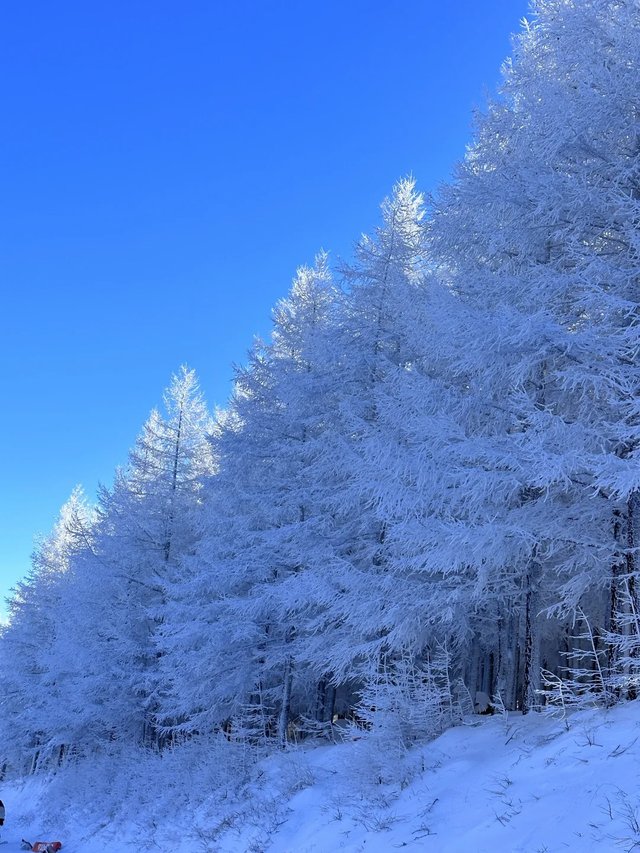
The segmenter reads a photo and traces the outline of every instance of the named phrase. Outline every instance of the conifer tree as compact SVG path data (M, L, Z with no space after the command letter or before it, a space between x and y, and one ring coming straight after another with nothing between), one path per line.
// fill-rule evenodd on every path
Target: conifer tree
M93 514L80 487L77 487L61 509L51 534L41 540L32 556L32 567L25 579L17 584L9 601L9 624L3 628L0 641L2 712L0 723L3 747L2 756L11 766L24 769L45 766L62 758L65 749L73 743L67 713L74 703L73 695L75 684L68 667L70 650L62 626L73 603L73 572L75 563L92 536Z
M219 414L213 438L218 469L206 487L202 540L194 558L185 562L185 572L172 589L172 612L163 635L173 686L164 704L166 723L178 730L203 731L226 723L236 732L254 728L259 719L262 739L274 737L285 743L292 707L298 715L313 676L300 665L298 649L305 645L305 616L312 604L305 599L305 579L310 566L325 560L320 501L314 473L318 458L324 454L334 410L331 402L334 378L327 369L327 353L337 297L325 254L318 255L314 268L300 267L288 298L276 305L272 338L269 344L258 341L251 351L247 367L237 370L236 387L227 411Z
M637 477L628 461L636 454L638 398L633 354L638 345L635 227L638 203L633 165L637 156L636 112L631 94L638 81L633 57L638 35L638 20L628 4L553 0L536 5L536 18L519 39L498 100L490 106L456 181L441 194L430 229L430 246L460 297L482 317L485 334L462 353L463 362L475 361L485 397L508 411L507 438L495 441L521 479L520 496L503 522L522 546L514 580L516 593L507 609L519 613L512 655L520 657L520 705L531 705L543 627L538 614L555 603L559 614L569 615L629 557L628 534L632 531Z
M163 689L160 673L157 633L164 620L167 603L166 588L178 570L180 559L195 548L202 477L214 469L209 436L211 422L193 371L183 368L174 376L164 398L165 415L153 410L132 450L128 467L117 472L113 488L100 490L97 519L91 548L77 565L74 594L82 611L68 622L68 633L77 653L78 719L88 740L119 738L129 743L157 743L159 736L155 726L156 707Z

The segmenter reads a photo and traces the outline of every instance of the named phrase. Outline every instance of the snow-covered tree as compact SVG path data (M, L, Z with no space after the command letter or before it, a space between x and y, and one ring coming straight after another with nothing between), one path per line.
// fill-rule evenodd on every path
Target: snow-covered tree
M382 225L357 243L353 263L342 265L343 289L333 286L326 254L298 271L290 293L274 310L272 339L254 344L227 408L211 423L192 372L183 368L165 395L166 413L153 412L112 489L102 489L95 520L78 497L53 535L36 553L33 572L14 592L10 624L2 633L5 739L30 756L121 737L130 743L162 744L164 735L210 735L253 743L286 744L293 725L324 732L337 707L357 705L375 751L387 740L399 748L438 729L459 682L526 712L542 701L576 704L637 695L640 652L638 539L640 391L638 310L640 191L638 111L640 20L636 4L618 0L538 0L506 66L503 85L483 116L465 161L426 213L413 179L400 180L382 206ZM435 650L446 645L446 667L435 673ZM46 697L66 696L48 716ZM19 722L14 712L38 692Z
M434 520L446 491L449 444L458 434L452 407L457 379L447 374L454 305L448 293L430 276L423 238L423 200L412 179L400 180L382 207L382 224L372 237L363 237L356 247L354 264L343 266L346 290L331 356L339 400L338 414L329 437L331 450L319 459L319 480L325 484L326 535L331 541L330 560L307 575L312 596L322 605L313 612L311 641L306 645L309 659L317 667L325 666L327 682L340 685L349 701L357 702L357 691L375 689L382 660L392 666L409 656L418 660L428 645L460 632L463 584L453 581L452 565L428 559L429 531L433 539ZM438 321L445 323L444 341L437 342Z
M520 659L521 702L526 706L535 690L534 675L541 648L543 626L537 614L555 602L564 614L579 606L589 591L610 584L611 568L631 556L626 537L633 526L633 506L638 485L635 457L638 419L638 382L634 356L638 346L637 297L637 110L632 93L637 85L636 50L639 23L630 3L552 0L535 5L535 18L519 39L499 97L481 120L477 138L454 183L441 193L430 227L430 248L458 296L481 315L485 333L460 352L461 364L474 364L486 401L507 410L507 431L495 441L521 481L520 495L503 524L521 544L521 558L515 566L515 595L508 609L518 613L516 652Z
M184 573L172 589L172 614L165 624L164 639L173 688L164 706L167 725L192 731L209 730L233 719L234 733L254 727L259 719L263 737L286 741L288 721L311 689L312 675L300 668L298 650L305 642L305 615L311 605L306 599L303 577L311 564L323 564L326 558L315 466L327 449L326 437L335 414L332 399L334 379L327 368L331 326L337 298L325 254L320 254L313 268L300 267L288 298L276 305L271 343L255 342L246 368L238 369L235 390L227 410L218 416L213 441L219 468L206 487L202 537L195 558L185 561Z
M162 689L157 633L165 618L166 587L173 579L181 558L195 548L202 478L214 469L209 437L211 422L193 371L183 368L172 380L164 398L165 414L153 410L133 448L127 468L117 472L113 486L100 492L91 548L84 552L74 568L73 611L64 623L76 660L75 722L78 740L87 741L118 737L132 743L157 741L154 716Z
M67 638L61 627L71 604L70 589L74 563L87 548L92 535L93 511L88 505L81 488L77 487L62 508L51 534L41 539L33 554L31 572L17 584L9 600L9 624L2 629L0 642L2 713L0 721L4 760L17 767L59 760L69 743L66 718L74 687L65 664L68 656Z

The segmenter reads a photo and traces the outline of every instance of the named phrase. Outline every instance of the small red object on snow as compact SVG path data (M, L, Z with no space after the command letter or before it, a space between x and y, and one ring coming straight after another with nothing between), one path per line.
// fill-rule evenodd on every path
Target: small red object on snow
M56 853L62 849L62 843L58 841L48 842L38 841L33 843L31 847L32 853Z

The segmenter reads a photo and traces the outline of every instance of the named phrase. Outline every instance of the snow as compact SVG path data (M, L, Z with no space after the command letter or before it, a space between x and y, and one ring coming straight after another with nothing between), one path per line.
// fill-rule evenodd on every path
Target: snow
M473 717L435 740L428 740L493 698L500 708L581 707L637 694L640 681L640 484L638 119L640 0L537 0L495 99L488 105L464 163L427 204L411 178L399 181L382 207L382 222L333 273L326 253L298 271L289 295L275 306L270 341L255 340L226 410L211 418L192 370L184 368L172 379L161 411L153 410L112 488L101 488L95 508L76 490L34 555L32 570L10 597L10 623L0 633L1 764L8 778L37 768L38 776L6 790L10 834L67 839L67 849L154 847L174 851L320 851L349 850L526 851L640 848L636 705L574 715L569 726L547 717ZM329 729L334 716L360 724L341 745L304 744L278 753L277 744Z
M8 818L2 837L8 850L19 849L20 838L62 840L67 853L78 853L104 845L123 853L144 848L186 853L243 853L328 853L339 850L383 853L402 848L439 853L546 853L631 850L640 845L640 718L638 701L610 709L578 712L570 718L568 729L562 721L537 714L469 718L468 724L450 729L433 742L410 752L395 768L398 783L379 785L368 775L370 752L367 737L337 745L303 746L264 759L252 768L250 781L232 792L233 785L212 787L200 762L185 763L178 749L168 763L158 755L148 760L167 765L161 770L139 762L112 767L67 767L52 778L33 777L22 784L1 786Z

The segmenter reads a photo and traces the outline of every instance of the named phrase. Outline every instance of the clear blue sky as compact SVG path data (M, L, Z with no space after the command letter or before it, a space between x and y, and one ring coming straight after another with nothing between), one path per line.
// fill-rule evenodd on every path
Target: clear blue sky
M98 3L36 0L4 4L0 13L0 246L2 403L0 442L3 452L0 504L0 600L27 570L35 532L47 532L76 482L93 495L98 481L109 483L173 372L183 361L196 369L210 403L223 404L230 390L231 364L243 361L254 333L267 334L271 305L286 293L297 265L309 262L320 247L344 257L359 234L376 224L378 204L397 178L412 171L422 189L431 190L447 177L471 136L472 111L494 87L527 4L518 0L397 0L227 0Z

